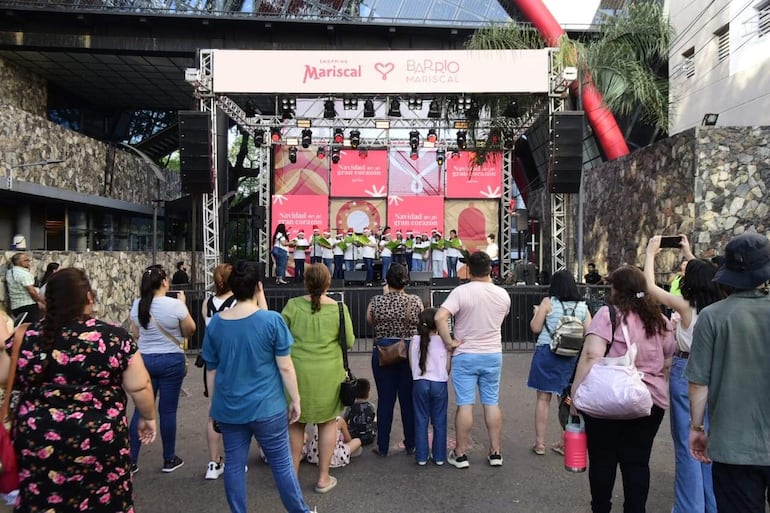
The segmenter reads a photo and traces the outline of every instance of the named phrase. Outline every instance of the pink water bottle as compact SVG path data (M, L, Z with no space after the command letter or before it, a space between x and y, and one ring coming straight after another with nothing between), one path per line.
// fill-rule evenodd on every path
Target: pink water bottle
M565 426L564 441L564 465L566 470L572 472L584 472L587 467L587 439L584 421L582 415L577 415L578 422L573 421L574 417L570 417L570 422Z

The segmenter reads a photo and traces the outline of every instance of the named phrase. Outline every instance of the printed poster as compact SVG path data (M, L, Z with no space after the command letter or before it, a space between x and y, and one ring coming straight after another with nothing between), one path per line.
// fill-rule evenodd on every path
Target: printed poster
M289 149L285 146L278 146L275 152L275 168L274 181L276 194L287 195L329 195L328 182L329 178L328 159L321 159L316 156L316 149L311 147L307 149L297 148L297 158L296 163L289 162Z
M502 194L502 155L498 152L491 152L484 163L479 165L475 163L475 152L463 151L456 157L448 156L446 163L446 198L500 198Z
M386 208L386 199L353 199L349 200L337 199L332 199L330 203L331 215L331 223L332 231L336 233L342 233L346 232L348 228L353 228L356 233L361 233L366 226L373 231L384 228Z
M417 196L405 196L401 197L391 196L388 200L388 224L394 234L397 229L403 232L411 231L415 233L430 233L434 229L442 230L444 223L444 198L440 196L421 197Z
M498 239L499 221L499 200L446 200L445 205L445 229L444 236L448 235L449 230L455 229L465 248L471 253L476 251L485 249L487 245L486 238L487 234L494 233Z
M388 153L390 163L388 196L444 196L443 166L440 168L436 160L436 149L428 150L421 149L417 152L419 156L417 160L412 160L408 150L393 150Z
M325 195L280 195L276 194L272 198L271 227L271 238L277 225L281 223L285 224L290 239L295 237L300 228L304 230L306 237L312 235L313 226L316 225L322 230L328 226L328 206L329 198Z
M387 189L388 183L388 150L374 150L370 149L365 152L351 149L341 149L339 163L331 162L331 196L337 198L343 197L354 198L385 198L388 193Z

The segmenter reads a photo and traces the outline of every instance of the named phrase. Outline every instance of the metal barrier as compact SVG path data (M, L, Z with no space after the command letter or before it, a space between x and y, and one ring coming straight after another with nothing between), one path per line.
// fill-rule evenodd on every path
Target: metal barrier
M529 325L534 307L548 294L548 286L504 286L511 298L511 308L502 325L503 351L533 351L537 336L531 332ZM381 287L346 287L329 290L329 295L335 299L344 301L351 314L356 341L352 353L365 353L371 351L374 337L373 327L366 321L366 311L371 298L382 293ZM185 291L190 311L198 327L195 334L190 339L190 349L195 350L201 347L205 326L200 309L209 296L201 289ZM278 287L274 286L264 289L269 308L280 312L290 298L306 294L299 285ZM409 287L408 292L419 296L425 306L439 307L453 289L446 288L416 287ZM603 303L610 287L603 286L579 286L581 293L588 303L592 316Z

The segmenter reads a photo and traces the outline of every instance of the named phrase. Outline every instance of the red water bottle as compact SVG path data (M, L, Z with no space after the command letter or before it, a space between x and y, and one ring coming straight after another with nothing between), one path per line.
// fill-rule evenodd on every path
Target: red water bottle
M566 470L572 472L584 472L587 467L587 439L584 421L582 415L577 415L578 422L573 421L574 417L570 417L570 422L565 426L564 441L564 465Z

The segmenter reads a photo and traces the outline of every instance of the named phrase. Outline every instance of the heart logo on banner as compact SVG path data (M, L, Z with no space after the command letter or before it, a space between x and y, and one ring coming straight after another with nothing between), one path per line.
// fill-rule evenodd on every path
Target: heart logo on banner
M387 80L387 75L394 70L395 66L392 62L386 63L379 63L379 62L374 65L376 71L380 73L382 77L382 80Z

